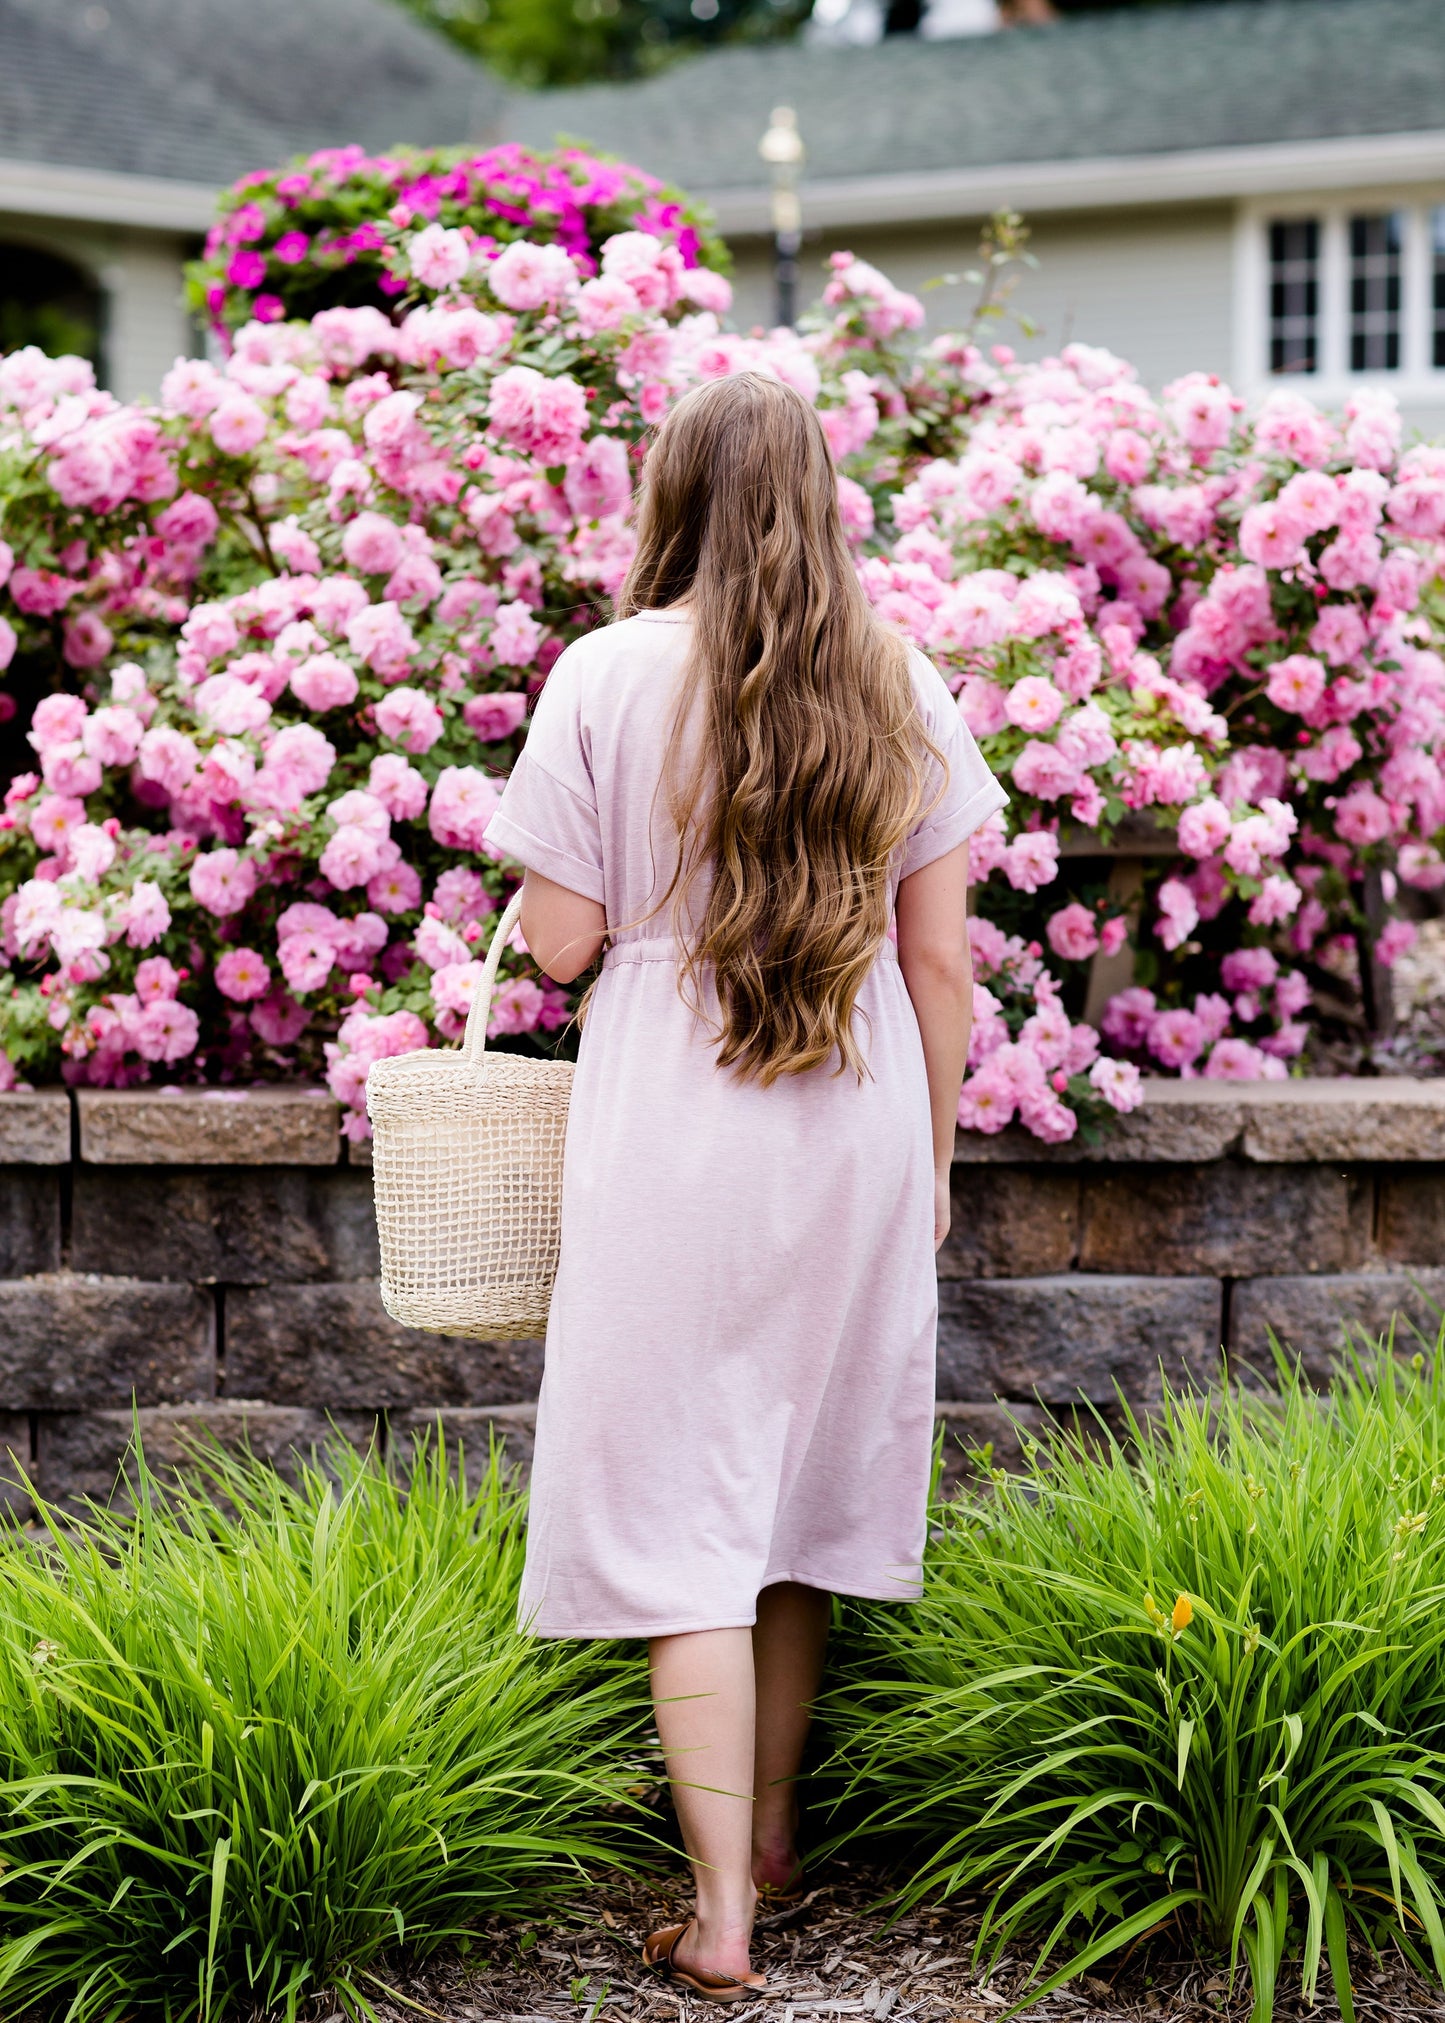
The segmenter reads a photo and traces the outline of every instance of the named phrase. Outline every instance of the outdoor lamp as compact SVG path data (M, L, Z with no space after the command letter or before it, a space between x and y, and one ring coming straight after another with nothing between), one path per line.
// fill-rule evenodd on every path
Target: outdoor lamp
M759 154L771 171L771 219L774 237L774 269L777 325L791 327L795 323L799 254L802 232L802 214L798 187L805 151L794 108L782 105L772 110L771 125L759 143Z

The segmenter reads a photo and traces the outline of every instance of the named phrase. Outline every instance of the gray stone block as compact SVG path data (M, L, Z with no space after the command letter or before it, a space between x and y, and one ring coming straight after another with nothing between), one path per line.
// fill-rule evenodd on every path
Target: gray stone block
M1272 1330L1288 1350L1299 1357L1311 1381L1326 1382L1347 1336L1378 1339L1396 1325L1396 1345L1408 1353L1435 1342L1445 1307L1445 1269L1314 1276L1292 1275L1261 1276L1236 1285L1232 1294L1228 1345L1231 1360L1267 1374L1271 1368L1268 1334Z
M402 1327L385 1313L375 1281L356 1282L241 1289L225 1293L226 1393L279 1403L341 1409L502 1404L535 1397L541 1380L541 1342L477 1342Z
M59 1270L61 1263L61 1175L54 1167L0 1166L0 1280Z
M119 1165L272 1165L334 1166L340 1162L339 1106L324 1089L286 1088L183 1090L169 1087L123 1091L85 1090L77 1092L81 1160L89 1163Z
M35 1472L31 1451L30 1419L27 1413L0 1412L0 1510L23 1522L33 1515L33 1500L24 1478L33 1480Z
M11 1092L0 1096L0 1164L28 1166L65 1166L71 1161L71 1095L62 1088Z
M106 1273L139 1268L151 1279L238 1284L362 1278L380 1271L370 1175L345 1169L217 1167L136 1169L80 1166L73 1183L70 1259L74 1269Z
M1230 1160L1190 1166L1145 1166L1091 1171L1083 1177L1083 1207L1079 1265L1085 1271L1244 1277L1271 1271L1284 1260L1304 1272L1348 1270L1364 1263L1370 1250L1373 1189L1368 1176L1327 1165L1261 1166Z
M1013 1473L1022 1463L1021 1438L1043 1431L1049 1423L1049 1415L1037 1405L1019 1404L940 1402L935 1411L943 1432L941 1494L948 1496L979 1480L981 1471L997 1467Z
M425 1438L434 1446L439 1436L445 1442L454 1473L458 1453L463 1457L469 1481L476 1481L486 1466L493 1437L502 1445L505 1464L529 1475L535 1446L536 1408L534 1404L505 1404L487 1407L417 1409L389 1414L388 1456L404 1468L418 1441Z
M190 1286L152 1283L130 1278L59 1273L0 1283L0 1410L59 1410L128 1405L133 1397L142 1405L209 1399L215 1391L215 1310L213 1297Z
M1067 1405L1081 1396L1100 1404L1114 1400L1117 1388L1132 1402L1142 1405L1158 1397L1162 1382L1208 1384L1218 1373L1221 1350L1222 1292L1218 1282L1210 1278L1067 1274L1030 1279L946 1283L940 1286L938 1391L942 1399L983 1402L999 1396Z
M1299 1161L1445 1162L1445 1081L1400 1078L1350 1080L1338 1078L1261 1085L1251 1104L1242 1147L1247 1158L1267 1163Z
M218 1401L199 1407L160 1407L138 1411L98 1411L42 1416L39 1421L38 1487L46 1502L68 1513L78 1511L88 1502L121 1506L131 1502L135 1473L131 1452L134 1433L139 1433L148 1469L162 1487L178 1473L195 1479L195 1457L214 1445L234 1454L247 1453L277 1469L286 1479L295 1480L299 1461L324 1460L327 1445L340 1438L363 1450L378 1437L375 1414L328 1414L238 1401Z
M938 1255L939 1278L1009 1277L1061 1272L1074 1264L1078 1240L1080 1174L1046 1167L993 1167L983 1170L959 1165L952 1175L952 1219L950 1233Z

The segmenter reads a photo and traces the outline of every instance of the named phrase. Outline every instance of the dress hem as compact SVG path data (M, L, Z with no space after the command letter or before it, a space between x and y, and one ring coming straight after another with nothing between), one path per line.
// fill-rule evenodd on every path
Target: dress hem
M517 1623L520 1633L546 1640L633 1640L755 1626L756 1609L750 1613L718 1619L671 1621L621 1627L549 1629L539 1628L534 1621ZM762 1587L790 1583L856 1599L908 1605L922 1600L923 1582L894 1583L886 1589L864 1583L811 1576L803 1573L781 1572L769 1575Z

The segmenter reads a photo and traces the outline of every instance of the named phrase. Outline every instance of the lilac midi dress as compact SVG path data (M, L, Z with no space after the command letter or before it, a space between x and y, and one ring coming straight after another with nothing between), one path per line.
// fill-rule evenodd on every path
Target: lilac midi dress
M652 611L593 633L569 647L552 671L486 841L542 875L605 906L611 938L583 1029L566 1139L560 1257L546 1341L520 1621L543 1637L639 1637L752 1624L759 1590L782 1580L884 1601L918 1597L933 1427L936 1316L930 1112L919 1029L891 941L885 945L859 996L871 1074L866 1080L822 1068L761 1087L717 1067L709 1037L679 993L669 905L650 918L677 862L661 773L691 631L685 615ZM949 766L941 796L908 840L901 876L960 845L1004 801L937 670L910 656L921 711Z

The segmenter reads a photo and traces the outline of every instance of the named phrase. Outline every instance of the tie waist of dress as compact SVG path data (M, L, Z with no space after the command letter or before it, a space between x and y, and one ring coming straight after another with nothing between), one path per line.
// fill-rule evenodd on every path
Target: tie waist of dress
M602 966L604 970L633 963L664 962L677 966L679 951L675 938L665 934L653 936L632 936L610 944L604 954ZM879 959L897 963L896 945L891 937L885 937L878 951Z

